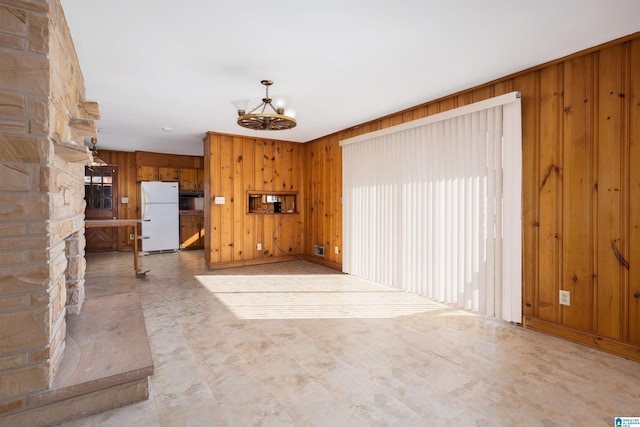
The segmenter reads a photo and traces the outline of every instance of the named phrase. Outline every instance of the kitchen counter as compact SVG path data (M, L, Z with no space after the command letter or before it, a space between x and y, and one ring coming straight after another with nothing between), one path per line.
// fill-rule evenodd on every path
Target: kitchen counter
M202 210L180 210L179 213L181 215L204 215L204 211Z
M134 270L137 277L144 277L149 270L139 268L138 253L138 240L146 238L138 234L138 224L149 220L129 219L99 219L97 220L85 220L85 227L89 228L94 227L129 227L129 226L133 227L134 245L133 250Z

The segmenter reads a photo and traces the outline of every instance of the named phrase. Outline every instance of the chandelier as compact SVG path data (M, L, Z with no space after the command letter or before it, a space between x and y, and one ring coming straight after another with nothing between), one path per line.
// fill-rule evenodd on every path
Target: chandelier
M265 96L260 104L251 110L247 111L247 106L250 100L244 99L231 102L236 106L239 116L237 121L238 125L249 129L258 130L284 130L294 128L297 124L295 119L296 109L292 107L287 107L287 99L282 97L277 97L274 99L269 98L269 87L274 83L270 80L262 80L261 84L265 86Z
M90 147L90 151L92 155L93 159L92 163L90 165L91 167L95 167L106 166L107 164L106 162L99 157L98 156L98 150L96 146L97 144L97 138L95 137L86 137L85 140L85 144L89 141L92 145L92 147Z

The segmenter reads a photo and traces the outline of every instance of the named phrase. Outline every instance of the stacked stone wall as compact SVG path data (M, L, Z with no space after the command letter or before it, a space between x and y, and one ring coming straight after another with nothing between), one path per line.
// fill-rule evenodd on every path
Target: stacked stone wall
M65 347L66 315L80 313L84 296L85 259L84 254L84 164L91 158L83 142L84 135L69 125L75 119L84 119L84 84L73 44L59 0L0 0L0 326L0 425L3 416L30 408L29 395L49 388ZM73 145L77 147L71 157L60 147Z

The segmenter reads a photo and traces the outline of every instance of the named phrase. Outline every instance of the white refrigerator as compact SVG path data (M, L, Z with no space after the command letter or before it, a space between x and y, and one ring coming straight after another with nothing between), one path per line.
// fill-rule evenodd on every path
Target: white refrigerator
M150 181L152 182L141 182L141 203L142 213L141 218L144 220L141 225L141 233L148 238L142 240L142 250L146 252L156 252L175 251L179 250L179 191L177 182L168 182Z

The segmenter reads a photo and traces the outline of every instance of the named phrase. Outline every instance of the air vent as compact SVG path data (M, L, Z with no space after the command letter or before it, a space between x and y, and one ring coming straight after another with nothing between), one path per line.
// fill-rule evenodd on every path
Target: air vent
M324 257L324 247L319 245L314 245L313 249L314 253L314 255L322 257Z

